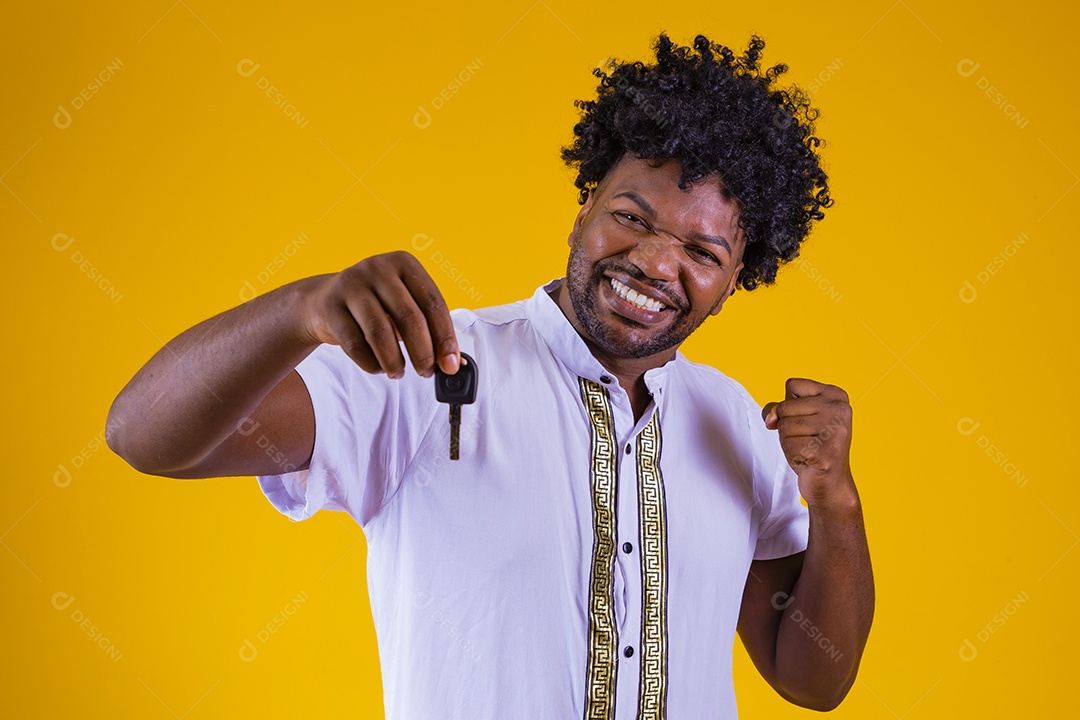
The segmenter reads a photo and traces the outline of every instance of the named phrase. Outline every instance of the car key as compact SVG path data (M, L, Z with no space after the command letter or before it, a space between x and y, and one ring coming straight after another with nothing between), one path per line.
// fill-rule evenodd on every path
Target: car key
M436 401L449 404L450 440L450 460L459 460L461 405L472 404L476 399L478 379L477 365L471 356L462 352L458 371L452 375L444 373L436 363L435 372Z

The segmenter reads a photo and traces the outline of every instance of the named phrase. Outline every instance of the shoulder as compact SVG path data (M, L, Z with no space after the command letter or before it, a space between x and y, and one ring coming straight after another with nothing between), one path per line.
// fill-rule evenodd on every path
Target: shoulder
M489 352L495 350L501 352L509 351L513 347L527 346L532 347L537 344L525 300L511 303L474 309L455 309L450 312L458 337L461 349L466 352L471 352L470 348L483 349Z
M472 309L459 308L451 311L451 316L456 329L460 332L484 332L497 327L527 321L526 300L520 300L515 302L501 305Z
M753 416L759 416L761 408L743 385L713 366L689 360L679 352L675 361L680 380L687 385L689 390L702 397L719 398L727 402L731 410L738 410Z

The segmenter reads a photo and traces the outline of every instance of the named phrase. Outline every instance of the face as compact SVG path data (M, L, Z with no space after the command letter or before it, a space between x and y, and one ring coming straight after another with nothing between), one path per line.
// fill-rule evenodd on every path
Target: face
M576 324L604 353L617 358L643 358L674 350L710 315L715 315L733 291L742 262L743 235L738 226L738 207L733 199L724 198L718 176L706 177L685 191L677 187L681 164L673 159L659 165L628 155L608 173L580 210L571 233L566 285Z

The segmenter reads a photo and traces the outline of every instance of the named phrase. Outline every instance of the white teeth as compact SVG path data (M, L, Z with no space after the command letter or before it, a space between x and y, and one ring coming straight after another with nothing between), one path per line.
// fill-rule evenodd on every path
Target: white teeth
M659 302L635 291L612 277L610 284L615 293L628 302L642 308L652 311L659 311L665 309L666 306Z

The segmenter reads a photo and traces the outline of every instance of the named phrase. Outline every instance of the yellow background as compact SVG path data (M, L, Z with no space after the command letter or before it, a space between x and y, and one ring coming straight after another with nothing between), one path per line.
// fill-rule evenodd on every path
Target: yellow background
M381 717L379 668L366 593L365 544L356 524L330 511L294 525L270 507L252 478L179 481L139 475L100 443L108 405L129 377L172 336L260 291L410 244L418 232L435 240L420 256L453 306L513 302L563 271L577 194L557 156L578 115L571 102L595 90L591 68L604 58L643 59L660 29L684 45L699 31L740 51L753 30L766 37L766 63L788 62L788 81L812 82L836 205L774 288L739 294L684 349L743 382L760 402L781 398L786 377L806 376L846 387L855 407L854 465L865 508L878 590L877 615L858 681L835 716L857 718L1070 717L1079 632L1072 611L1080 527L1074 456L1077 171L1077 9L1049 2L933 3L921 0L837 4L628 2L384 3L358 9L341 2L215 4L200 0L116 4L40 2L5 8L1 25L0 221L7 251L1 287L7 324L3 432L7 470L0 522L4 662L0 714L5 717ZM772 693L737 645L735 679L743 717L810 717ZM303 118L300 127L258 85L273 84ZM990 84L1022 118L1019 124L985 91ZM112 646L112 656L78 622L84 617ZM463 72L470 77L442 103L432 103ZM452 283L440 259L473 287L472 294ZM423 129L413 120L422 104L432 119Z

